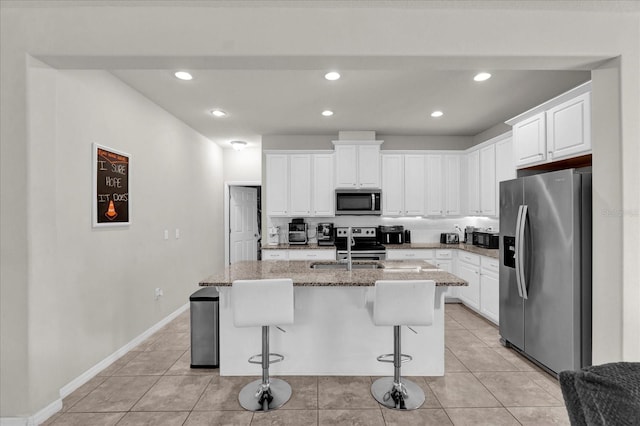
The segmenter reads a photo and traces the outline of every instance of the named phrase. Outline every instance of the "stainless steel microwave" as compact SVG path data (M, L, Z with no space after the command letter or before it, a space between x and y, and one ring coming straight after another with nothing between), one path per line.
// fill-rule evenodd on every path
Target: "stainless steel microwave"
M336 189L336 208L335 215L381 215L381 190L377 189Z

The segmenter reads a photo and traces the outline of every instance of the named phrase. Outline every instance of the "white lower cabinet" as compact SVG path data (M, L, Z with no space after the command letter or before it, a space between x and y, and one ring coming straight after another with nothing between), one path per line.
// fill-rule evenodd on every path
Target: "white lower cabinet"
M457 287L457 298L467 306L476 311L495 324L499 324L499 263L498 259L474 254L463 251L459 251L457 265L455 273L469 283L469 287Z
M470 253L460 251L458 255L457 270L457 275L461 278L468 282L468 286L462 286L458 288L457 295L460 300L466 305L477 311L480 311L480 256Z
M262 260L288 260L288 250L282 249L263 249L262 252Z
M386 257L387 260L429 260L433 259L434 255L434 251L431 249L393 249L391 250L387 250Z
M336 252L332 249L294 249L290 250L284 249L262 249L262 260L311 260L336 261Z

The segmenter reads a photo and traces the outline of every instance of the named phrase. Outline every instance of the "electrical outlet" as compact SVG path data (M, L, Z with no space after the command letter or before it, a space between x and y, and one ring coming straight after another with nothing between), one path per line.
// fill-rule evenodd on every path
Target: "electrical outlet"
M164 240L168 240L169 238L169 232L168 230L164 230Z
M180 232L179 228L176 228L175 231L175 238L178 239L180 238Z
M155 296L155 300L158 300L162 295L163 297L163 290L160 288L155 288L155 293L154 291Z

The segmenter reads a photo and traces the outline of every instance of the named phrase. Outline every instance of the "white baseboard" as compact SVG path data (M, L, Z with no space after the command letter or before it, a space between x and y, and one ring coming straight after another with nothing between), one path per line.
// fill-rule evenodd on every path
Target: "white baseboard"
M109 366L178 316L189 308L189 303L186 303L135 338L67 384L60 389L60 398L56 400L32 416L28 417L4 417L0 418L0 426L35 426L45 421L50 417L62 409L62 399L66 397L93 378L100 372Z

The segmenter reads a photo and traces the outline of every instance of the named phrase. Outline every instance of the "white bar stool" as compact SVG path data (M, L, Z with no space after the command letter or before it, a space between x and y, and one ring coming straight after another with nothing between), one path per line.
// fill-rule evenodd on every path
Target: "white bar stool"
M293 281L289 279L266 279L262 280L237 280L232 283L231 302L233 311L234 325L238 327L245 327L262 326L262 353L249 358L248 362L262 365L262 379L256 380L244 386L238 397L240 405L248 411L267 411L277 409L283 405L290 399L292 392L291 386L285 381L280 379L269 379L269 364L282 361L285 356L274 353L269 353L269 325L279 325L292 324L294 317Z
M376 357L380 362L394 362L394 376L377 379L371 386L371 392L374 398L382 405L388 408L403 410L411 410L419 408L425 401L424 391L415 383L401 377L401 363L410 361L413 357L401 353L401 340L400 325L431 325L433 321L435 305L435 282L431 280L401 281L381 280L375 282L375 294L373 310L373 321L376 326L394 326L394 352Z

